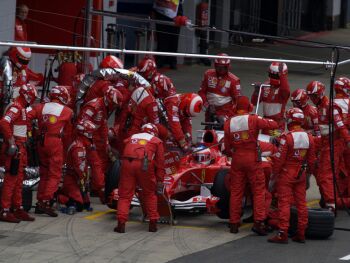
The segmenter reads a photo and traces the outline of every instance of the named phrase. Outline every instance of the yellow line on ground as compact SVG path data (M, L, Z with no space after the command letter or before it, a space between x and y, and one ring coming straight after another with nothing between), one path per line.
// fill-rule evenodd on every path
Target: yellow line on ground
M317 200L314 200L307 202L307 206L309 207L313 207L314 205L319 203L319 199L315 199Z
M111 209L104 211L98 211L94 212L90 215L84 217L84 219L93 220L94 220L102 216L110 213L115 212L115 210Z

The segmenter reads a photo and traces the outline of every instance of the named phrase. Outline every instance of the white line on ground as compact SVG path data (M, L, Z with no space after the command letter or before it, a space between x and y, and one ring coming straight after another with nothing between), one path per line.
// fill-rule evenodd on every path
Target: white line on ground
M350 260L350 254L341 258L338 259L340 260Z

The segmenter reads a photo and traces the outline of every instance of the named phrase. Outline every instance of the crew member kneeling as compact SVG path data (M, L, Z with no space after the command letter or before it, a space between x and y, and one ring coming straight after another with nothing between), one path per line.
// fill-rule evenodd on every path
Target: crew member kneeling
M278 129L278 124L272 120L264 119L257 115L249 114L254 107L246 96L242 96L237 99L236 114L231 118L225 122L224 130L225 132L224 137L225 149L233 151L229 153L232 157L230 176L230 233L238 233L238 229L240 224L241 210L242 199L246 184L246 180L249 181L253 195L254 213L254 225L252 230L259 235L266 235L264 221L266 217L265 204L265 179L261 162L261 157L259 153L259 145L257 140L260 129Z
M125 224L128 218L130 204L135 191L136 184L142 188L142 193L143 201L147 215L150 219L149 226L149 232L157 232L157 220L160 218L157 210L157 197L156 192L160 192L163 188L164 166L164 151L163 142L158 137L158 128L153 124L149 123L142 126L142 132L133 135L125 140L125 146L122 158L121 170L121 174L118 191L119 195L117 214L118 225L114 228L114 232L125 233Z
M306 174L302 167L305 162L311 174L314 170L314 163L316 158L315 153L314 141L313 137L302 129L301 126L304 122L304 115L301 109L293 108L288 110L286 114L288 130L290 131L281 136L280 145L278 151L274 156L274 161L272 182L277 179L278 207L279 209L279 232L267 241L277 243L288 243L288 234L290 211L290 207L293 196L298 214L298 224L297 233L292 239L293 241L303 243L305 242L305 230L307 226L308 218L308 213L306 203Z

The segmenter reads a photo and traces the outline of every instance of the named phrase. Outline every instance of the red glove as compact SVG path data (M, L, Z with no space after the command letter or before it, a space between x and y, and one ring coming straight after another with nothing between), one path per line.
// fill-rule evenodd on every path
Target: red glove
M175 25L180 27L181 26L186 26L186 24L188 20L189 19L185 16L178 16L174 18Z

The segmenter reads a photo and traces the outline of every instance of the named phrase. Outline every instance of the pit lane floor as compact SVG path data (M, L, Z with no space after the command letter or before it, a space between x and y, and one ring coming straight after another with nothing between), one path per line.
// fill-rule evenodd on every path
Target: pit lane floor
M142 223L140 210L136 208L132 209L125 234L114 233L113 229L116 224L115 212L98 203L97 199L93 198L94 212L77 213L73 216L60 213L58 218L50 218L43 215L35 215L36 221L31 223L27 222L22 222L18 224L0 223L0 262L153 262L165 262L176 259L180 262L225 262L229 259L236 258L235 262L256 262L264 259L268 262L278 262L274 260L283 259L290 262L300 256L308 257L315 262L333 262L340 257L350 254L350 249L346 242L350 237L349 233L337 232L330 240L322 241L308 241L306 245L291 244L282 248L267 243L265 237L257 237L250 230L252 224L245 224L240 229L240 233L236 235L228 233L227 220L222 220L213 215L201 214L182 214L176 217L177 225L160 224L158 233L148 233L148 223ZM312 181L312 186L308 193L309 206L317 206L318 191L314 181ZM337 222L337 226L349 227L349 218L341 214ZM296 253L296 249L300 252L302 248L303 253ZM285 253L291 257L286 258ZM281 249L285 252L282 256Z

